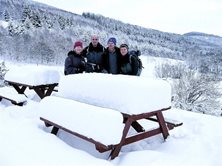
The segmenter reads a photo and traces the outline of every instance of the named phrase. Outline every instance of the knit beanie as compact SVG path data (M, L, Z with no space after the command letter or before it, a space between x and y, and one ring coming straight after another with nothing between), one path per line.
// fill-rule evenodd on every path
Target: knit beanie
M116 45L116 38L113 37L109 38L109 39L107 43L111 42L115 44L113 45Z
M128 51L129 48L127 44L121 44L120 47L121 48L125 47Z
M83 43L80 41L76 41L74 44L74 50L75 48L75 47L79 46L83 48Z

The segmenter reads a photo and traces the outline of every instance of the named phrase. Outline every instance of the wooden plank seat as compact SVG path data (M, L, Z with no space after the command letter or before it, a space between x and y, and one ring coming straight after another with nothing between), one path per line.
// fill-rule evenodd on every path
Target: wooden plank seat
M165 118L165 122L167 126L168 129L171 130L175 128L176 127L182 126L183 124L183 122L175 120ZM149 117L149 118L146 119L148 120L152 120L150 121L158 122L157 118L153 117Z
M2 99L5 99L9 101L13 104L20 106L24 106L22 105L27 102L27 97L26 99L25 95L21 94L17 94L17 93L14 89L7 87L4 87L0 88L0 101L2 101Z
M123 146L158 134L162 134L165 140L169 134L164 119L162 112L170 108L165 108L135 115L131 115L110 109L104 108L99 107L82 103L72 100L54 96L50 96L41 100L39 110L40 108L40 119L47 124L53 126L51 133L56 135L59 129L63 130L69 133L95 144L96 149L100 152L105 152L110 150L110 159L117 157L122 147ZM154 117L158 119L158 127L146 131L138 122L138 120L151 118L149 117ZM133 135L128 135L130 127L134 128L137 132Z

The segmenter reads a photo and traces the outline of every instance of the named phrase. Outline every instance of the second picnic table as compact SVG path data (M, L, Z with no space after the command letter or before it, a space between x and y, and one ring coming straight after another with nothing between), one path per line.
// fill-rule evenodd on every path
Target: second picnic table
M60 76L58 71L54 69L52 69L48 67L41 67L35 66L37 67L22 67L15 69L10 70L6 73L5 78L5 83L6 83L11 86L20 94L24 94L25 90L28 88L35 91L38 96L42 99L46 96L50 96L53 91L58 84Z
M30 85L16 82L10 81L5 80L5 82L14 87L16 91L20 94L24 94L24 93L27 88L32 89L36 92L38 96L42 99L47 96L50 96L54 89L58 84L58 83L47 84L41 85Z

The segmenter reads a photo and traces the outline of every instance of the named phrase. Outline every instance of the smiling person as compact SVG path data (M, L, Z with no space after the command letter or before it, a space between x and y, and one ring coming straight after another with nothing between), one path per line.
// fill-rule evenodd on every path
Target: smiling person
M83 43L80 41L76 41L74 44L73 50L69 51L68 56L65 60L65 66L64 73L65 75L74 74L83 73L85 71L85 67L86 61L85 63L85 58L84 58L85 56L83 52Z
M106 73L115 74L119 74L120 72L120 53L119 49L116 45L116 38L112 37L110 38L109 39L107 43L108 46L105 51L103 55L103 59L104 63L103 61L104 68L103 72Z
M91 38L91 42L90 42L89 46L85 47L83 51L86 56L87 62L86 68L86 72L101 72L103 70L103 66L102 64L103 62L102 55L105 49L101 44L99 41L99 37L97 35L93 35Z
M130 55L128 51L129 51L129 48L127 44L121 44L120 47L120 52L121 56L120 61L120 74L131 75L137 75L139 69L139 65L138 62L135 57Z

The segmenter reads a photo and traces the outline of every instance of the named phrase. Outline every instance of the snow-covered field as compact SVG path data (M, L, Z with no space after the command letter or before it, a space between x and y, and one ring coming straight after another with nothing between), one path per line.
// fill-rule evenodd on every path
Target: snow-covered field
M45 127L42 121L39 120L40 113L39 106L39 98L31 91L26 91L28 98L28 102L24 107L15 106L4 100L0 104L0 166L47 166L51 165L56 166L65 165L94 165L132 166L136 165L145 166L149 165L152 166L194 166L198 165L205 166L218 166L222 164L221 154L222 156L222 133L220 130L222 123L221 117L217 117L190 112L182 110L174 109L164 112L167 118L183 121L183 125L170 131L170 135L165 142L161 135L155 136L139 142L128 145L122 148L120 155L113 160L106 160L109 153L101 154L96 151L93 145L70 135L65 132L60 131L57 136L50 134L50 129ZM145 68L142 75L144 77L153 77L154 59L143 57L142 56ZM57 70L62 75L63 71L63 67L51 67ZM8 69L19 67L19 65L10 64Z

